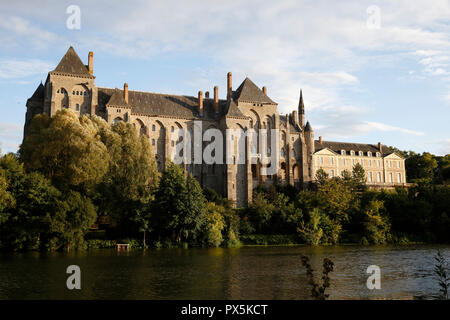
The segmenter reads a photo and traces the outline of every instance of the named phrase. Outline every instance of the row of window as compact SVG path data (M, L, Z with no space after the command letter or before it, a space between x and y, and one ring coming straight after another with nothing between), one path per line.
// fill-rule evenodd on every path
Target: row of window
M381 167L381 160L376 160L368 159L370 160L356 159L341 159L341 164L344 166L350 163L348 162L351 161L352 166L356 164L357 163L361 163L359 164L364 165L365 162L369 168L370 167L371 167L373 162L377 167ZM388 168L393 168L395 164L396 168L401 168L401 161L391 160L387 161ZM335 165L335 161L333 157L329 157L329 161L331 165ZM324 164L324 157L319 157L319 164L322 165Z
M80 104L76 103L78 104L75 104L75 111L80 111ZM86 104L83 108L83 111L86 112L88 111L88 107ZM63 105L62 107L67 109L68 108L70 107L67 105Z
M78 95L85 96L89 95L88 91L84 90L86 91L74 91L76 90L72 91L73 96L74 95ZM59 89L57 91L58 95L59 93L63 94L67 94L67 91L63 88Z
M382 177L381 172L376 172L376 175L374 176L375 173L371 172L368 172L367 177L367 181L370 183L375 182L375 178L377 183L381 183L382 181ZM395 182L393 173L388 173L388 182L391 183L397 182L398 183L402 183L402 174L398 172L396 176L397 180ZM335 171L330 169L329 176L331 178L335 177ZM341 171L341 173L342 178L344 175L344 171L346 170Z
M373 157L371 156L381 157L381 153L380 152L376 152L375 155L371 152L369 150L368 152L358 151L358 156L362 156ZM352 151L341 150L341 155L347 155L354 156L356 155L355 151L351 150Z

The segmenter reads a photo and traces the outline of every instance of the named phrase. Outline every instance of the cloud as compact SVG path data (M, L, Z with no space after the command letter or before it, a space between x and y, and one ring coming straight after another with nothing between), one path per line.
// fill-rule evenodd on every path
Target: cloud
M15 123L8 123L0 122L0 148L2 153L11 152L17 152L19 146L21 142L23 133L23 125Z
M37 74L42 75L53 69L54 65L48 62L36 59L29 60L0 60L0 79L8 79L25 78Z
M410 135L421 136L425 135L424 134L424 133L420 131L411 130L394 126L389 125L377 122L364 122L366 123L364 124L368 126L368 128L380 131L387 131L398 132Z

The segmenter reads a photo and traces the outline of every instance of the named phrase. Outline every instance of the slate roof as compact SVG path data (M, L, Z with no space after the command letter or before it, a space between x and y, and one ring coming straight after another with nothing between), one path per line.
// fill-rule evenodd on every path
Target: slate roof
M191 119L199 117L198 110L198 97L177 95L135 91L129 90L128 106L123 98L124 94L121 89L102 88L98 87L98 98L99 104L104 106L108 105L115 106L131 107L133 113L151 116L167 116ZM213 104L213 99L209 98L204 98L203 102L204 118L215 119L226 114L226 116L247 118L238 109L235 103L219 99L219 114L216 114Z
M93 77L89 72L88 68L82 62L78 55L75 51L72 46L71 46L61 60L57 66L51 73L58 73L69 74Z
M355 151L356 155L360 151L364 152L364 155L367 155L367 152L371 152L375 156L376 152L379 152L377 145L368 144L352 143L341 142L323 141L320 144L318 140L315 140L315 150L318 151L323 149L328 148L337 153L340 154L341 150L345 150L348 154L351 151ZM382 155L385 156L390 154L394 152L393 150L386 146L382 145Z
M290 131L290 133L297 133L302 132L302 129L297 125L294 126L292 123L291 119L289 115L280 115L280 124L282 124L287 127L287 124L288 118L291 125L290 127L289 125Z
M233 94L234 100L239 101L248 102L252 102L270 104L277 104L269 98L266 94L247 77L236 90Z
M32 100L44 100L45 94L45 89L42 83L42 81L39 86L37 88L33 94L29 99Z

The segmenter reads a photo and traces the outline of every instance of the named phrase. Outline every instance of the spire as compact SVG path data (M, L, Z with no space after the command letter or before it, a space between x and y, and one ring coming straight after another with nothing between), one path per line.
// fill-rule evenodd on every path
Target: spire
M299 124L301 127L302 129L305 125L305 111L303 99L302 92L302 90L300 90L300 95L298 109Z

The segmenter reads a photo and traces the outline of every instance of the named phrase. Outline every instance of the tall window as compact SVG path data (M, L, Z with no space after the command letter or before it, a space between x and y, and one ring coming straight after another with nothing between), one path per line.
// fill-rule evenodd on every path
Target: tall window
M392 173L389 173L389 182L392 183L393 181L393 177Z
M398 173L398 182L401 183L402 183L402 180L401 173Z
M369 176L368 174L369 178L369 182L372 183L373 179L372 174L372 172L369 172Z
M79 104L76 104L75 109L77 111L79 111L80 107Z
M334 159L335 158L331 157L331 165L334 165Z
M377 174L377 182L379 182L380 184L381 180L381 174L379 171Z

